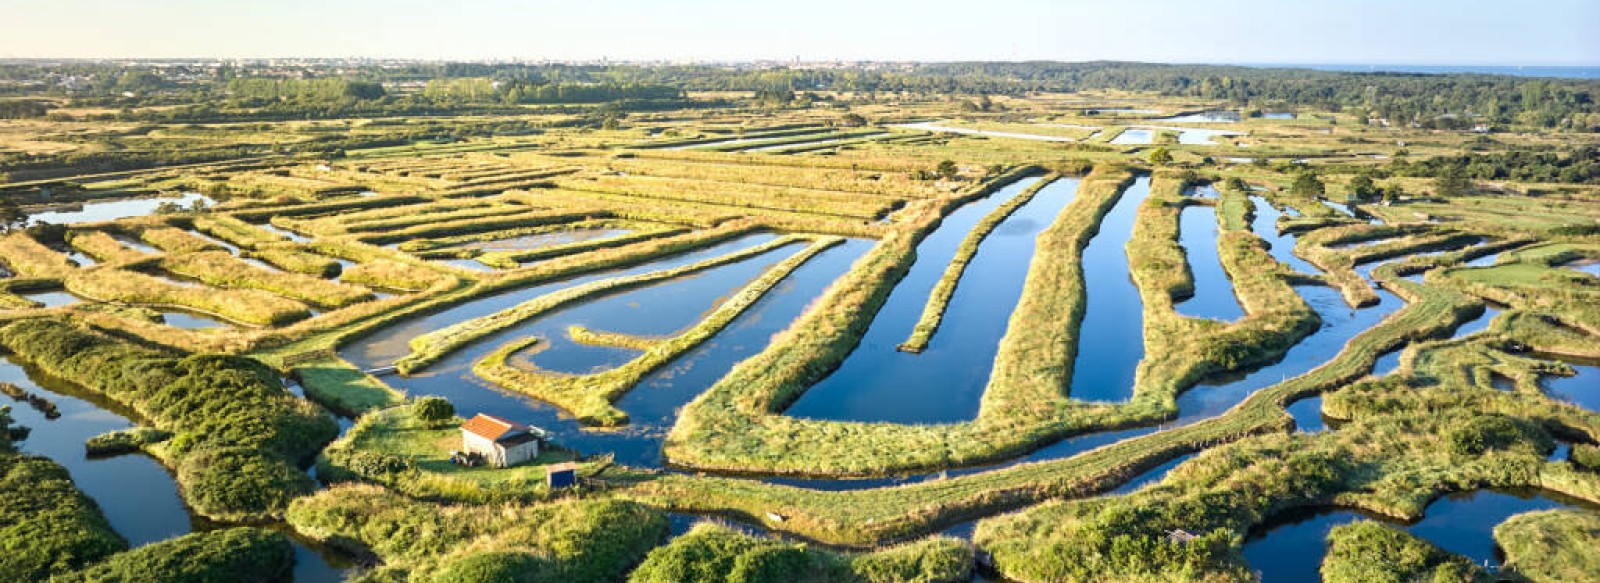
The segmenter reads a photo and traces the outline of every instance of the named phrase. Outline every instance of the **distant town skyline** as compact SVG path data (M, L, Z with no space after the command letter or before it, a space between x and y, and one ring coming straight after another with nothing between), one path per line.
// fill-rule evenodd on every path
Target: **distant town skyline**
M771 5L723 0L694 0L666 3L597 0L585 3L496 0L456 3L416 0L217 2L210 0L52 0L48 2L0 0L0 58L243 58L360 57L438 60L699 61L801 60L805 61L1108 60L1185 63L1562 66L1600 66L1600 2L1589 0L1532 0L1511 4L1486 0L1338 1L1277 2L1269 0L1214 1L1144 0L1091 2L1016 0L970 3L933 0L918 2L851 2L828 0Z

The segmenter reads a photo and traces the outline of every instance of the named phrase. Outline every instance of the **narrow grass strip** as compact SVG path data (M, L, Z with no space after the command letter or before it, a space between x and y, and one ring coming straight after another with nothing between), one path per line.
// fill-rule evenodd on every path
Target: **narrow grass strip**
M926 348L933 335L940 326L944 314L962 276L984 239L1017 210L1032 200L1037 193L1061 176L1051 173L994 210L978 222L960 244L954 256L932 291L921 315L909 338L897 347L901 351L919 353Z
M300 273L272 272L240 260L225 251L209 251L205 252L166 256L161 261L162 267L174 273L196 279L210 285L233 288L255 289L294 299L310 302L323 307L336 308L373 299L373 294L368 290L331 281Z
M396 362L397 370L403 374L409 374L422 369L452 352L478 339L545 313L558 307L594 294L609 292L674 278L749 258L795 242L799 236L785 236L757 246L679 267L625 277L612 278L571 287L532 299L497 313L465 321L414 338L409 342L412 352Z

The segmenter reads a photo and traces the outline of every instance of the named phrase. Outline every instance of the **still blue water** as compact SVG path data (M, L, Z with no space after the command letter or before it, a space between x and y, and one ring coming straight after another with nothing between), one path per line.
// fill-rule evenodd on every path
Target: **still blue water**
M1217 245L1219 230L1215 208L1207 206L1192 206L1182 209L1180 217L1180 242L1187 256L1187 261L1194 280L1194 296L1175 304L1176 311L1183 315L1231 322L1243 316L1243 310L1234 293L1233 285L1223 267ZM1215 191L1209 185L1199 189Z
M1510 493L1495 491L1478 491L1448 495L1427 506L1423 519L1411 525L1393 525L1439 546L1446 551L1464 556L1476 564L1500 564L1492 537L1492 528L1514 515L1534 511L1573 506L1569 502L1537 493ZM1244 544L1243 553L1251 569L1258 572L1263 583L1319 581L1318 571L1326 550L1326 537L1333 527L1367 517L1393 524L1388 520L1364 515L1355 511L1339 509L1310 509L1283 515L1252 531Z
M955 422L974 418L1010 316L1020 298L1038 234L1051 224L1075 195L1079 180L1061 179L1049 185L1000 224L983 241L964 272L947 307L942 324L925 350L918 354L900 352L895 346L907 339L921 315L933 287L942 276L961 241L977 221L1033 183L1023 181L954 212L918 246L916 262L879 311L860 344L834 373L812 386L786 411L787 415L817 419L914 423Z
M1082 269L1086 295L1084 314L1080 329L1069 394L1074 399L1085 401L1123 401L1132 396L1136 369L1144 355L1143 336L1143 305L1138 291L1131 280L1126 245L1131 239L1138 208L1150 194L1150 177L1141 176L1125 189L1120 198L1102 220L1098 232L1082 252Z

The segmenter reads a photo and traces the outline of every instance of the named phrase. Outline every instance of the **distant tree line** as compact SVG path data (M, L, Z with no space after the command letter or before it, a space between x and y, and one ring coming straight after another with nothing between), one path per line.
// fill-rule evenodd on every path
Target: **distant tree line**
M1293 106L1352 113L1359 118L1456 130L1482 123L1593 131L1600 127L1600 80L1513 77L1504 75L1361 73L1203 65L1173 65L1115 62L959 62L808 69L743 66L677 66L443 63L375 66L306 66L296 79L269 67L132 66L108 63L0 64L0 80L13 81L2 91L69 95L94 106L127 107L181 103L205 103L228 99L330 104L391 100L383 85L422 81L428 85L420 96L429 107L444 108L498 104L590 103L679 99L684 91L751 91L768 98L820 91L850 91L869 99L880 93L984 96L1105 89L1158 92L1167 95L1220 101L1248 110Z

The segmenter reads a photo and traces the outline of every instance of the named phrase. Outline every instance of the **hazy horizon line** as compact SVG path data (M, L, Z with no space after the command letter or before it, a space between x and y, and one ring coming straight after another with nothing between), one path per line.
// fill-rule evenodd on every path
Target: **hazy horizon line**
M1397 66L1464 67L1600 68L1600 61L1592 63L1551 62L1535 63L1477 62L1376 61L1372 62L1332 60L1272 62L1160 61L1108 58L1086 59L1061 59L1039 58L1017 59L890 59L868 58L746 58L726 59L670 57L648 58L619 58L605 57L579 58L506 57L475 57L471 58L359 55L201 56L20 56L0 55L0 62L13 61L207 61L342 60L404 61L424 63L555 63L657 64L666 62L716 64L746 64L782 62L813 63L916 64L979 63L1062 63L1066 64L1115 63L1158 65L1234 66L1253 67L1353 66L1374 67Z

